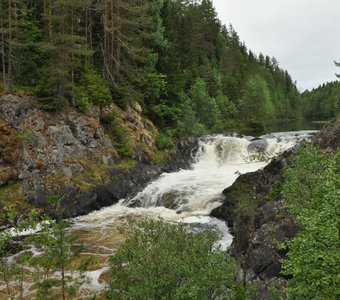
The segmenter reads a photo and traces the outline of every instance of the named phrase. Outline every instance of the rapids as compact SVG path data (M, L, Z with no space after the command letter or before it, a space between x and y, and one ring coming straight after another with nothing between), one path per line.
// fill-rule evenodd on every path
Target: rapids
M225 223L209 216L210 211L220 205L223 196L222 191L233 183L240 174L252 172L264 167L273 157L292 147L301 141L309 138L315 131L301 131L297 132L272 133L257 138L246 136L241 137L237 135L212 135L199 138L199 148L195 153L194 162L189 170L182 170L172 173L164 173L156 180L152 182L132 199L121 199L119 203L87 215L75 218L71 230L76 232L87 248L88 254L93 255L100 261L97 268L87 274L90 280L86 287L90 290L99 291L106 285L103 279L107 270L107 259L119 246L124 239L118 232L118 227L126 223L128 219L149 218L161 218L169 222L180 222L192 225L192 230L212 229L218 233L220 238L216 245L225 250L231 245L232 238Z
M209 216L211 210L220 205L223 198L222 191L234 182L240 174L255 171L267 165L271 158L294 146L301 141L309 138L315 131L300 131L298 132L272 133L255 138L250 136L228 135L216 135L204 136L199 139L198 147L193 153L193 163L190 169L171 173L164 173L156 180L152 182L131 199L122 199L115 205L73 219L70 231L77 234L79 242L84 244L86 250L84 255L95 257L96 264L85 274L88 280L82 286L80 293L76 299L81 299L94 293L100 298L104 290L109 270L108 262L109 256L115 252L125 239L119 232L119 227L125 224L131 219L150 218L161 218L168 222L190 224L189 230L196 231L211 229L218 233L219 239L215 246L225 251L231 245L232 237L225 222ZM32 282L24 282L24 298L29 300L34 293ZM6 286L0 282L0 298ZM33 247L30 251L35 255L40 255ZM23 231L22 235L31 234ZM14 259L15 255L9 259Z

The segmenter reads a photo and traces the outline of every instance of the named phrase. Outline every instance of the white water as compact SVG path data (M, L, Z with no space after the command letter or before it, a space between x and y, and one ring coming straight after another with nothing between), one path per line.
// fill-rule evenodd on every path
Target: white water
M180 222L194 225L192 230L212 229L219 233L220 238L217 244L222 250L226 250L232 242L232 238L225 223L217 219L209 217L211 210L220 205L223 198L222 191L233 183L240 174L255 171L265 166L273 156L277 155L292 147L302 140L307 139L313 132L308 130L301 132L275 133L262 136L255 140L251 137L237 137L218 135L202 137L199 143L199 149L195 156L195 161L190 170L181 170L177 172L163 174L132 199L123 199L117 204L75 219L73 229L83 236L83 242L89 246L89 251L95 252L100 256L106 257L117 249L123 238L117 233L117 227L132 218L161 218L169 222ZM99 290L105 286L99 280L102 270L106 270L103 263L101 270L92 271L89 275L92 289Z
M75 218L71 230L77 233L81 242L86 246L86 255L92 255L98 260L95 268L87 273L88 280L81 288L86 293L103 291L105 287L105 275L108 271L108 257L117 249L124 239L118 232L118 227L126 223L128 219L149 218L161 218L169 222L180 222L192 225L194 231L209 229L216 231L219 235L219 240L215 245L225 251L232 243L232 237L229 233L226 224L222 221L208 216L212 209L220 205L223 198L222 191L233 183L240 174L255 171L265 166L272 157L292 147L302 140L307 139L313 132L308 130L301 132L277 133L268 134L257 139L250 137L242 137L217 135L202 137L199 142L199 148L195 153L194 162L189 170L181 170L177 172L163 174L132 199L123 199L117 204L81 217ZM26 283L24 295L30 298L32 283ZM5 286L0 283L0 299ZM32 248L32 253L38 255L37 250ZM24 236L30 232L22 232Z

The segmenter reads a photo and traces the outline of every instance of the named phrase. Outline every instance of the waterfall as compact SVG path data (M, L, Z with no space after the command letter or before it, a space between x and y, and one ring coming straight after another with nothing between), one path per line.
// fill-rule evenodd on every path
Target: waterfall
M156 180L152 182L132 199L123 199L117 204L75 219L75 228L100 228L101 232L105 228L121 222L126 218L132 217L137 218L141 217L162 218L167 221L174 222L200 223L212 225L221 229L222 224L217 220L212 221L208 216L212 209L218 206L223 199L222 191L233 183L240 174L255 171L265 166L273 156L277 155L292 147L302 140L307 139L314 131L301 131L299 132L273 133L256 138L248 136L218 135L203 136L199 141L199 149L195 153L194 162L189 170L182 170L171 173L164 173ZM227 231L225 224L223 230ZM232 242L230 237L227 242ZM224 247L229 246L224 242Z
M131 199L121 199L119 203L88 215L75 218L72 230L76 231L81 240L87 247L89 253L95 253L96 257L101 257L103 262L97 270L92 271L88 275L91 279L91 289L98 290L103 289L103 283L98 282L99 274L105 271L107 257L118 248L122 241L122 237L116 229L130 219L147 218L160 218L173 223L180 222L190 224L193 230L211 229L217 232L220 240L215 244L225 250L229 247L233 237L229 234L227 225L222 221L209 216L211 210L220 205L223 198L222 191L233 183L240 174L255 171L267 165L271 158L294 146L299 142L309 138L314 131L301 131L299 132L273 133L256 138L248 136L226 135L211 135L200 138L198 151L195 151L194 162L189 170L182 170L171 173L164 173L156 180L152 182L143 190Z
M92 291L102 292L105 288L105 278L109 272L108 261L109 256L116 251L125 238L119 232L119 226L126 224L128 220L144 218L161 218L167 222L191 224L187 230L198 231L209 229L215 231L219 238L214 246L226 251L232 241L232 237L225 222L209 216L212 209L220 205L223 200L222 191L233 184L239 175L257 170L267 165L271 158L294 146L300 141L308 139L314 131L301 131L299 132L273 133L256 138L249 136L240 136L236 134L226 135L211 135L201 137L198 142L198 148L192 153L193 163L189 169L171 173L163 173L159 178L152 182L131 199L121 199L117 204L74 219L70 230L76 233L79 241L86 246L86 255L95 256L96 266L90 271L86 272L87 281L81 288L83 292ZM28 282L25 285L25 295L30 295L32 283ZM39 255L33 246L31 250L34 255ZM6 287L0 284L0 291Z

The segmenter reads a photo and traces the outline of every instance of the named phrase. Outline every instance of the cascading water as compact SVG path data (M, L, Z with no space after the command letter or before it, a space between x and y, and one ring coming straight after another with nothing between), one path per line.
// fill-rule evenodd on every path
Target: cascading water
M313 131L305 131L301 132L275 133L262 136L258 138L220 135L207 136L200 138L198 148L195 153L194 162L189 170L181 170L177 172L163 174L132 199L123 199L117 204L92 213L88 215L75 218L70 230L76 232L80 240L86 247L86 254L95 257L97 262L93 270L87 273L88 281L82 287L82 295L86 295L92 292L102 292L105 287L105 274L109 271L108 258L119 246L123 241L123 237L119 234L118 227L126 223L128 219L149 218L161 218L169 222L179 222L191 224L191 230L201 230L210 229L216 231L220 238L216 246L220 246L223 251L231 244L232 238L225 223L209 216L211 210L220 205L223 198L222 191L233 183L240 174L255 171L265 166L272 157L292 147L302 140L309 138ZM32 292L30 288L32 284L27 282L24 294L29 297ZM0 284L0 291L5 288Z
M111 254L119 245L122 241L122 237L117 233L117 227L125 223L127 219L150 218L161 218L169 222L180 222L192 224L194 229L199 230L208 228L217 231L221 237L218 244L224 251L231 244L232 238L225 223L209 216L212 209L218 206L223 198L221 192L233 183L240 174L255 171L265 166L273 156L277 155L292 147L302 140L309 138L313 131L303 131L299 132L275 133L262 136L258 138L217 135L202 137L199 142L199 148L195 155L191 170L181 170L177 172L163 174L132 199L122 199L118 204L92 213L86 216L76 218L72 229L78 232L82 242L86 244L90 253L96 253L97 258L102 257L102 268L89 273L91 280L88 288L92 290L101 290L104 286L99 279L101 274L107 270L106 263L107 256Z

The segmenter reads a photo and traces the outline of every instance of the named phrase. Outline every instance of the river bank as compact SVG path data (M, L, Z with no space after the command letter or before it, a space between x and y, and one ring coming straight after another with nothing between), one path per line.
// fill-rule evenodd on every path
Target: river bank
M242 271L238 280L246 282L260 282L262 288L258 299L270 299L271 293L267 290L271 283L281 287L285 285L285 279L281 274L281 260L286 257L287 251L280 250L279 244L296 235L299 229L295 222L294 215L285 209L280 187L283 181L283 171L292 161L298 150L298 148L287 151L275 158L264 169L251 173L241 175L232 186L223 191L224 197L223 204L212 211L210 215L226 221L234 237L229 252L238 262ZM338 117L330 126L316 134L311 143L321 147L322 151L335 152L340 146L340 121Z

